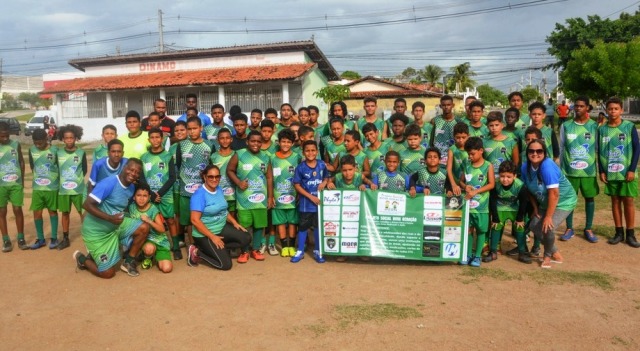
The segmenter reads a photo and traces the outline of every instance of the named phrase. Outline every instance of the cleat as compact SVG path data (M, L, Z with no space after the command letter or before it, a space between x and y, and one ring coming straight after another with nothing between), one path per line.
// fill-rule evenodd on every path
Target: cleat
M136 267L135 262L128 262L124 261L120 267L121 270L127 273L127 274L132 277L136 277L140 275Z
M46 241L43 239L36 239L34 243L28 247L32 250L36 250L42 247L46 246Z
M87 269L85 265L81 263L80 262L80 258L85 258L86 261L86 256L83 254L78 250L76 250L73 254L72 256L76 263L76 266L77 270L85 270Z
M57 247L58 250L62 250L69 247L70 246L70 242L68 237L66 237L61 240L63 241L60 241Z
M56 239L52 238L50 241L49 248L50 250L55 249L56 249L59 244L58 239L57 241L57 237Z
M303 259L304 257L304 252L302 251L296 251L296 253L292 257L290 260L291 263L297 263Z
M241 252L241 253L238 257L237 262L242 264L243 263L247 263L249 259L249 253L247 252Z
M31 247L27 244L25 239L23 237L22 239L18 239L17 243L20 250L29 250L30 248Z

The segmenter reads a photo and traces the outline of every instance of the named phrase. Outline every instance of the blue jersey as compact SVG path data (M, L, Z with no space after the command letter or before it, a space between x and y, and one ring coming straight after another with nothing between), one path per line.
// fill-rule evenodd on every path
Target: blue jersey
M318 187L324 179L329 178L330 175L323 160L317 160L314 168L309 167L305 160L296 167L293 182L295 184L299 184L309 193L314 196L318 197ZM317 212L317 206L305 196L300 196L298 207L300 212Z
M132 183L127 187L120 182L119 176L115 175L107 178L97 184L89 196L98 203L98 207L101 211L110 215L119 213L123 213L134 193L135 187ZM110 222L97 218L88 212L82 224L82 232L83 236L98 236L105 235L115 230L118 226Z
M522 180L531 194L535 196L541 210L545 210L548 206L548 189L557 188L559 192L559 197L556 209L568 211L573 211L577 202L577 195L571 184L552 159L546 157L538 168L529 170L528 164L525 162L521 167Z
M108 157L97 160L94 164L93 164L90 175L89 179L90 183L94 186L100 181L113 175L118 175L121 171L127 162L127 158L122 158L121 162L119 163L118 167L114 168L111 167L108 161Z
M224 192L219 186L214 193L210 191L204 186L200 186L192 196L190 202L190 210L202 213L201 221L209 231L216 235L220 235L221 232L226 223L228 212L228 204L224 197ZM205 235L199 231L194 225L192 235L195 237L204 237Z

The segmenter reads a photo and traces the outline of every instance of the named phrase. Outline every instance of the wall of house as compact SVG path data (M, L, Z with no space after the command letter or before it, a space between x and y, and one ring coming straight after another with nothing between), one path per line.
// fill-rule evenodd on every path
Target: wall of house
M365 80L361 82L350 86L350 92L358 92L379 91L383 91L398 90L398 87L386 83L373 80Z
M323 100L318 98L313 95L314 92L328 85L328 80L320 70L316 67L305 74L304 78L302 81L302 89L303 105L305 106L314 105L318 107L320 111L319 116L319 123L326 123L327 121L328 107Z

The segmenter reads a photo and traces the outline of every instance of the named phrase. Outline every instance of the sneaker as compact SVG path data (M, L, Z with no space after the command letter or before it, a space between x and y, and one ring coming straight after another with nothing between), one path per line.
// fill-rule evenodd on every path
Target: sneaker
M290 262L293 263L297 263L304 258L304 252L302 251L296 251L294 255L291 257Z
M69 247L70 246L70 242L68 238L69 237L64 237L59 243L57 247L58 250L62 250Z
M551 257L545 256L543 259L540 267L544 269L550 269L551 267Z
M83 254L78 250L76 250L72 255L72 256L76 263L76 266L77 270L85 270L87 269L85 265L81 263L80 264L80 259L83 258L86 260L86 256Z
M326 261L320 253L319 251L315 250L314 249L313 254L314 260L318 263L325 263Z
M469 262L469 266L474 267L480 267L481 265L481 261L480 257L475 257Z
M597 237L591 229L587 229L585 230L584 231L584 235L588 242L589 241L591 243L596 243L598 242L598 238Z
M532 249L530 251L530 256L533 257L539 257L540 255L540 248L538 247L532 247Z
M46 241L43 239L36 239L34 243L29 248L32 250L36 250L42 247L46 246Z
M237 261L239 263L247 263L249 259L249 253L247 252L240 252L242 253L238 256Z
M49 249L51 250L57 248L57 247L59 244L57 237L56 239L51 238L53 239L50 240Z
M486 256L482 258L482 262L490 262L496 260L497 260L497 252L489 252Z
M125 272L130 276L135 277L139 276L139 273L135 264L136 263L132 261L130 262L125 261L121 264L120 269Z
M194 267L198 265L199 258L197 254L198 253L197 249L195 245L190 245L188 248L188 252L187 263L190 267Z
M473 258L474 257L470 255L458 262L458 265L468 265L469 263Z
M528 253L524 252L525 253L520 253L518 256L518 261L519 261L526 264L531 264L532 262L532 260Z
M275 245L274 244L270 244L269 246L268 244L268 252L270 256L275 256L279 255L279 253Z
M180 249L177 249L172 251L174 260L182 260L183 258L183 257L182 253Z
M258 261L264 261L265 259L265 258L262 252L259 251L261 250L254 250L250 252L250 257Z
M266 244L263 243L258 250L260 254L264 255L266 251L267 247Z
M141 264L141 268L144 269L150 269L152 267L153 263L151 258L144 258L144 259Z
M281 257L291 257L290 251L290 247L282 247L280 254ZM294 253L295 255L295 252Z
M9 240L7 240L3 242L3 247L2 252L8 252L12 251L13 247L12 242Z
M560 237L560 240L563 241L567 241L571 239L574 235L574 230L572 229L566 229L565 233Z
M179 245L178 243L179 248L184 248L186 245L184 241L179 241Z
M559 251L554 252L551 257L551 262L554 263L559 264L563 263L563 258Z
M23 237L22 239L18 239L17 243L20 250L29 250L30 248L31 247L27 244L25 239Z
M520 252L519 251L518 247L514 247L514 248L507 251L506 254L509 256L518 256Z

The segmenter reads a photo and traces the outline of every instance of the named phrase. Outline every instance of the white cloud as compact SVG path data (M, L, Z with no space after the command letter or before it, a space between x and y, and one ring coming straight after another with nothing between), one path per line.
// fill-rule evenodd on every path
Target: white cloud
M33 17L34 21L41 24L56 25L70 25L79 24L83 23L88 22L95 17L79 13L65 12L55 13L41 15Z

